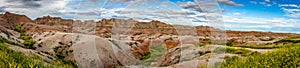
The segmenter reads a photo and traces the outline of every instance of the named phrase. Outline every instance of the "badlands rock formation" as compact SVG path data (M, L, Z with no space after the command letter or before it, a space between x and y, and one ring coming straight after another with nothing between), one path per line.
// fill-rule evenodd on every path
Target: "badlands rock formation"
M57 17L46 16L32 20L24 15L9 13L0 14L0 36L5 39L14 42L11 48L20 51L27 51L40 56L49 62L61 58L76 61L78 66L86 68L95 67L103 67L107 68L123 66L139 66L139 64L143 64L151 66L179 67L183 65L187 65L195 62L207 64L207 59L201 60L197 59L204 56L204 54L209 53L210 48L201 47L195 46L195 44L224 43L228 40L234 39L234 43L238 44L241 43L248 43L250 44L260 42L260 44L264 44L283 38L290 36L300 36L299 34L285 33L260 32L252 31L239 31L223 30L207 26L194 26L172 25L156 20L145 22L141 22L131 19L102 19L98 21L90 20L83 21L77 20L65 19ZM25 40L19 37L24 35L28 36L35 42L33 46L34 49L28 49L22 48ZM16 30L19 26L20 30ZM157 46L163 47L161 49ZM191 65L189 66L196 67Z

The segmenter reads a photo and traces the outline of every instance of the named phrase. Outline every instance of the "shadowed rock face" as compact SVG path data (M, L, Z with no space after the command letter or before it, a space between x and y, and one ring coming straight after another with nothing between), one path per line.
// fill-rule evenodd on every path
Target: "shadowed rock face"
M3 19L6 19L7 23L14 24L12 25L17 25L23 22L30 23L34 22L31 20L31 19L24 15L15 14L7 12L1 16Z

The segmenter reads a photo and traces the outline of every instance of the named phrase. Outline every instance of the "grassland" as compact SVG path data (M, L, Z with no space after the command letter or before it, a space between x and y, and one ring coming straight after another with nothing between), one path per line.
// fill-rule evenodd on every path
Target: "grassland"
M150 46L150 52L148 53L151 53L146 56L147 58L142 59L138 64L141 64L146 66L150 66L151 65L151 61L152 62L158 61L156 60L160 58L160 56L162 56L165 52L167 50L164 49L162 45L159 45L155 46Z
M296 68L300 66L300 53L299 48L300 50L300 45L299 43L297 44L287 44L287 46L294 46L292 47L286 47L280 48L274 51L262 54L256 54L248 56L244 58L236 58L238 57L227 58L227 61L223 63L222 67L225 68L259 68Z
M12 42L7 40L0 37L0 68L76 68L76 66L73 62L63 59L59 59L52 62L47 62L43 60L43 59L38 56L33 54L29 55L26 55L20 52L16 51L13 50L8 47L9 46L4 43L13 44Z

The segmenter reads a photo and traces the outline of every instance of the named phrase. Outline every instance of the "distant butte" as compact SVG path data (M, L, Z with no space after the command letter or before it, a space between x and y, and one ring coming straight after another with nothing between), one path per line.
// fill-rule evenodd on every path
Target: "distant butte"
M149 22L139 22L135 20L131 19L126 20L124 19L114 19L116 18L108 19L103 19L99 21L88 20L84 21L77 20L65 19L58 17L45 16L34 19L36 20L32 20L25 15L21 15L8 12L4 12L6 13L0 15L1 25L7 27L11 29L17 24L22 24L23 29L29 29L25 31L29 33L36 32L47 31L51 30L52 31L69 32L88 33L90 32L86 31L79 30L79 26L81 30L82 29L95 29L95 32L91 33L99 36L107 38L111 36L111 32L114 24L117 22L121 22L120 24L125 23L130 24L134 24L131 29L130 34L134 35L143 34L151 35L158 34L172 34L176 35L178 34L174 26L157 20L153 20ZM296 35L298 34L288 33L272 33L268 32L248 31L235 31L227 30L225 34L229 37L246 36L274 36L285 37L291 35ZM213 33L213 31L221 31L221 30L208 26L190 26L176 25L176 27L180 26L181 27L195 28L197 32L196 32L198 36L210 37ZM77 28L72 28L72 27L76 27Z

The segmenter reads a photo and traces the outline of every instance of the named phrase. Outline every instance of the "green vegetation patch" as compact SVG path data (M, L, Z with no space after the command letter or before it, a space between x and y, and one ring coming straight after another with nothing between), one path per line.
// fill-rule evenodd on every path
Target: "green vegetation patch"
M22 32L19 38L24 40L23 45L24 43L24 48L31 49L37 49L34 47L35 41L33 41L31 37L26 35L23 33Z
M293 44L300 44L298 43L286 43L286 44L272 45L263 45L259 46L253 45L237 45L233 47L237 47L248 48L257 49L276 49L280 48L289 47L298 46L296 45L290 45Z
M31 37L26 35L22 29L21 26L15 26L14 30L18 32L20 32L20 36L19 39L23 39L24 41L23 45L24 44L23 48L32 49L37 49L34 47L35 41L33 41Z
M256 54L243 58L236 58L228 60L222 64L222 67L225 68L296 68L300 66L300 46L299 46L300 44L287 44L287 46L291 46L293 47L288 47L280 48L275 51L262 54Z
M74 66L69 64L65 64L65 63L63 64L55 62L51 63L48 63L46 62L38 56L34 55L30 56L26 56L20 52L16 51L13 50L7 47L8 46L2 43L4 42L0 42L0 68L58 68L56 67L61 68L74 68Z
M238 45L233 47L237 47L247 48L258 49L273 49L283 47L281 46L280 46L276 45L278 46L265 45L260 46L250 45Z
M201 47L206 45L204 44L200 43L195 45L198 47Z
M234 41L236 40L232 39L230 41L229 39L226 43L226 46L232 46Z
M281 40L274 42L276 43L300 43L300 40L287 39L283 39Z
M300 39L300 37L298 36L293 36L291 37L285 38L275 42L273 43L300 43L300 40L294 40L296 39Z
M162 45L158 45L154 46L150 46L150 54L148 54L145 56L143 57L145 58L138 62L140 63L137 64L146 65L144 66L148 66L152 63L150 62L154 62L158 59L163 55L165 55L163 54L167 51L166 50Z
M17 43L10 41L1 37L0 38L0 43L6 43L14 45L19 45Z
M212 52L217 53L223 53L226 52L224 53L238 54L244 56L248 55L252 53L252 51L241 48L225 47L219 47L217 48Z
M22 32L24 31L21 30L21 26L15 26L14 30L21 33Z
M284 39L296 39L300 38L300 36L293 36L289 37Z

